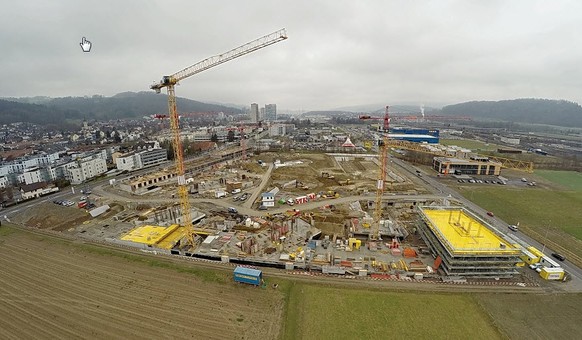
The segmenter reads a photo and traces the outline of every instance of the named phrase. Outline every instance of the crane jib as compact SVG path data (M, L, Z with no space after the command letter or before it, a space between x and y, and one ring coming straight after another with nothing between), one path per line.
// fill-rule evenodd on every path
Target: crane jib
M194 229L191 217L191 209L189 201L187 184L185 179L185 175L182 144L179 123L179 117L176 103L175 86L178 82L191 76L226 62L287 39L286 30L281 29L221 54L210 57L171 75L163 77L161 81L150 86L150 88L160 94L162 88L167 88L168 94L168 105L170 122L173 138L173 145L176 169L176 177L178 180L178 195L181 208L181 224L185 226L184 236L180 241L181 245L184 240L186 245L195 248L200 231Z

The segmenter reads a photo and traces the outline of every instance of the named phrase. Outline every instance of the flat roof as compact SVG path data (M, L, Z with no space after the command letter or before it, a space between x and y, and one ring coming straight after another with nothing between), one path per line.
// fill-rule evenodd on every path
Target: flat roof
M443 207L438 208L434 207L421 207L420 209L426 218L428 226L450 252L455 255L492 255L496 254L511 255L518 255L522 252L508 240L493 232L484 222L463 209Z
M172 225L168 227L160 226L145 225L133 229L119 239L144 244L152 246L156 244L156 247L164 249L171 249L174 243L183 236L184 232L183 228L176 225Z
M234 271L234 273L243 274L243 275L260 276L262 272L261 270L249 268L245 267L237 266Z
M555 268L548 267L544 267L540 270L550 273L559 273L564 272L564 269L560 267L553 267Z
M437 139L440 137L424 134L398 134L390 133L387 135L391 138L424 138L433 139Z
M436 157L434 158L442 162L446 161L449 162L456 164L491 164L501 166L501 163L490 160L483 160L463 159L451 157Z

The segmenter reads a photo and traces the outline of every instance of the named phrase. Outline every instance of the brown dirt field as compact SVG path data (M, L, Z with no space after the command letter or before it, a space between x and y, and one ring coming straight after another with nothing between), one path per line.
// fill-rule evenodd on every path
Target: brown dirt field
M2 227L0 231L0 320L0 338L42 338L61 339L68 338L123 339L145 338L156 339L274 339L279 337L283 311L283 295L279 291L236 284L230 281L230 275L221 273L225 282L211 282L198 274L182 273L174 269L148 265L134 259L112 255L100 249L89 251L85 247L69 242Z
M32 211L28 211L18 215L16 218L13 218L15 222L24 224L28 226L43 229L49 229L59 231L67 230L67 229L81 224L92 218L86 210L77 208L76 205L67 207L48 202L44 202L34 207Z

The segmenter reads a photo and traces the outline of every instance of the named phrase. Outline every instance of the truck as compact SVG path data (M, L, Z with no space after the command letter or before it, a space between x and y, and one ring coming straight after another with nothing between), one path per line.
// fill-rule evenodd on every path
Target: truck
M253 285L258 286L262 283L262 271L257 269L247 268L248 267L237 266L234 270L234 281L236 282L249 284Z

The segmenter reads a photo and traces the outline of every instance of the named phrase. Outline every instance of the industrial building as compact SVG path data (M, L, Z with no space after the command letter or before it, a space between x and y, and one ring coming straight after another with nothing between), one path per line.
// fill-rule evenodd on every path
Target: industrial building
M439 130L435 129L419 129L398 127L390 128L388 136L391 139L396 140L400 140L418 143L439 144ZM382 131L382 126L380 125L370 125L379 131Z
M167 170L163 170L155 173L137 177L131 177L126 180L123 180L118 183L117 184L120 189L130 193L137 194L142 194L150 190L158 185L163 182L175 177L175 172Z
M491 227L484 221L463 208L453 207L426 207L418 207L422 221L419 225L419 233L428 246L435 257L435 267L442 271L445 275L454 276L461 276L469 278L509 278L518 273L517 266L521 262L520 257L522 253L519 247L512 244L505 236Z
M472 157L468 159L464 159L445 157L434 157L433 162L433 169L441 174L455 174L478 175L489 175L500 176L502 165L501 163L492 161L485 157Z
M435 144L439 143L439 138L437 137L426 134L405 134L395 133L392 133L388 134L389 138L395 140L401 140L418 143L424 143Z

